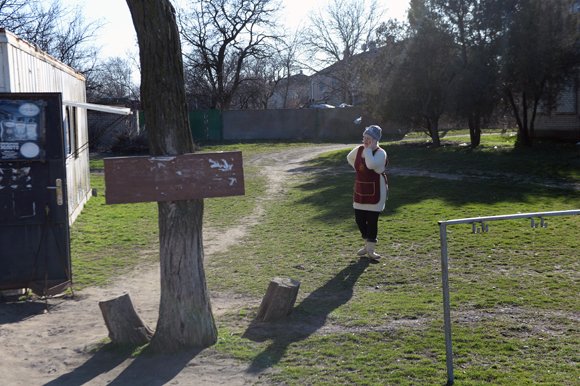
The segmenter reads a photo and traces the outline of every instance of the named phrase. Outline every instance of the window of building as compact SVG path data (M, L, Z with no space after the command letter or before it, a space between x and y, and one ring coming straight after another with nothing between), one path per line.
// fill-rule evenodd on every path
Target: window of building
M76 157L78 156L78 131L77 108L72 106L65 106L65 115L63 123L63 127L65 143L65 152L66 156L73 155Z
M576 87L572 85L562 90L558 96L558 100L555 111L557 113L576 113L577 99Z

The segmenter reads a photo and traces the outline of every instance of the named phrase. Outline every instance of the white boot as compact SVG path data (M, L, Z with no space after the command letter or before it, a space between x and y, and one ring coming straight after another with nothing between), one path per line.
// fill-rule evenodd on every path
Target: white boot
M357 252L357 256L362 257L363 257L367 255L367 249L366 244L365 246L358 250Z
M375 250L376 242L367 242L366 247L367 252L367 256L372 259L380 259L381 257L381 255L375 252Z

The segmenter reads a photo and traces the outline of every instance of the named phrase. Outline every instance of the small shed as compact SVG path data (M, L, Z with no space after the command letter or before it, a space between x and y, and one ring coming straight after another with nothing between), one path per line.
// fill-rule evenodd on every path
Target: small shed
M65 156L67 179L67 196L69 223L73 223L91 194L90 182L87 119L87 110L65 104L67 101L80 102L86 102L86 92L84 76L40 50L35 46L4 29L0 29L0 93L37 93L54 92L61 93L63 103L63 115Z
M87 119L87 108L101 109L101 106L86 104L85 78L79 73L5 29L0 29L0 290L30 288L35 292L44 295L60 292L71 283L70 241L69 228L76 218L91 195ZM129 113L129 109L107 110L111 112Z

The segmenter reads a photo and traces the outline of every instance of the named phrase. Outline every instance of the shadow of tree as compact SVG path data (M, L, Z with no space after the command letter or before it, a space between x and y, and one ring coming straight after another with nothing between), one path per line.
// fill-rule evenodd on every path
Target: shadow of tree
M272 339L271 344L254 358L247 371L251 373L258 373L279 362L290 344L304 340L324 326L329 314L334 310L345 304L352 298L354 285L371 262L367 259L361 259L352 263L343 269L329 281L311 293L295 308L290 316L283 320L271 323L253 321L242 336L257 342L261 342Z
M109 385L117 386L138 385L159 386L167 384L183 370L202 350L200 349L187 349L177 353L165 354L154 354L140 355L113 381Z
M45 384L45 386L72 386L85 384L98 376L107 372L113 369L130 357L131 352L127 350L120 351L116 350L110 345L106 345L102 347L82 365L76 368L71 372L63 375Z
M193 358L194 358L202 351L198 349L191 349L169 354L157 354L143 353L132 360L132 350L128 348L120 349L109 344L104 346L82 365L76 368L72 372L62 375L58 378L45 384L45 386L73 386L85 384L99 376L112 370L127 360L133 361L113 380L107 385L125 386L136 385L143 385L154 386L167 384L181 372Z
M580 200L580 192L553 188L531 184L520 183L515 186L513 179L506 178L502 179L451 179L447 180L428 176L405 176L393 174L389 176L390 192L385 211L385 215L397 213L402 208L412 204L434 199L441 200L453 207L458 207L474 204L492 205L500 203L524 203L529 200L531 194L557 198L572 203ZM322 170L314 172L311 178L305 183L298 185L297 189L307 192L316 191L316 194L308 194L298 203L316 206L318 210L316 219L329 223L341 223L353 217L351 205L354 173L347 168L336 168L337 170L331 175Z

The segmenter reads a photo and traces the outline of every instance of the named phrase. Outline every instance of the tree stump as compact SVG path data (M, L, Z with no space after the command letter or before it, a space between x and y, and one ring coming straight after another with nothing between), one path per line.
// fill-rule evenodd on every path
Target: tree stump
M300 282L287 278L283 278L275 277L270 283L266 293L262 300L256 319L256 320L268 322L277 320L287 316L291 313L296 300L300 285Z
M153 331L143 322L136 312L131 301L129 294L125 294L116 298L104 301L98 302L109 333L109 337L114 344L127 345L142 345L148 343L153 335Z

